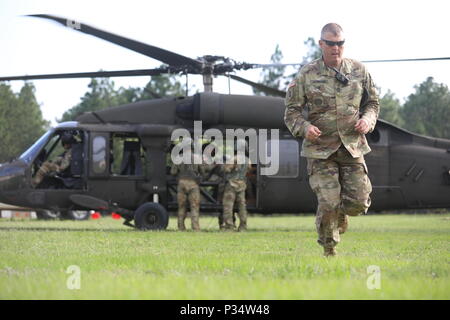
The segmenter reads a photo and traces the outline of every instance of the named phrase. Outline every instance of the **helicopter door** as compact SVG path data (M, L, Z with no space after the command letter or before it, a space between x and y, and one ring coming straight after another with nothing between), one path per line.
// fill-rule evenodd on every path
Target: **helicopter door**
M95 187L96 191L103 194L98 196L103 199L113 199L115 202L124 207L133 207L138 203L143 196L142 190L137 187L145 181L145 153L141 142L135 132L119 132L104 135L97 135L93 137L92 144L93 151L92 155L93 169L103 167L104 162L105 168L95 176L103 176L103 179L91 179L90 184ZM94 140L98 138L102 145L96 145ZM94 152L97 146L98 152ZM103 154L103 146L106 150ZM95 162L99 162L98 166Z
M262 169L266 166L258 167L258 179L257 202L258 209L264 211L293 213L309 211L314 209L314 196L308 184L306 169L306 159L300 156L300 147L299 140L280 138L278 154L279 156L279 166L276 174L270 175L263 175ZM269 139L266 145L269 157L273 154L270 149L271 144Z

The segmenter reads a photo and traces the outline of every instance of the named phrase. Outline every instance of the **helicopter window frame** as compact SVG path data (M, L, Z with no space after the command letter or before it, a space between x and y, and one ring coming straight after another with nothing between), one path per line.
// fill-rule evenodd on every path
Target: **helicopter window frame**
M44 148L46 151L45 156L45 160L55 159L57 157L61 155L64 151L64 149L59 143L61 140L61 132L55 132L55 133L48 141Z
M98 176L103 177L108 175L108 162L109 162L107 149L108 147L108 135L103 133L94 133L91 137L90 148L91 153L90 158L91 162L90 171L91 176Z
M293 139L279 139L278 162L278 172L273 175L267 175L268 178L272 178L294 179L299 177L300 173L300 146L297 140ZM271 139L268 139L265 144L265 150L267 150L267 154L270 158L271 154ZM267 165L263 165L261 166L267 167Z
M138 178L144 178L145 174L146 154L145 149L141 140L139 136L134 132L118 132L111 134L110 139L110 167L109 165L110 176L114 178L122 178L126 177L134 179ZM124 158L124 147L126 142L136 142L139 144L138 159L135 159L135 165L139 164L139 169L135 169L136 171L132 174L123 174L122 169Z
M45 146L50 139L54 132L54 130L50 130L45 133L31 146L24 152L18 158L28 164L31 164L36 158Z

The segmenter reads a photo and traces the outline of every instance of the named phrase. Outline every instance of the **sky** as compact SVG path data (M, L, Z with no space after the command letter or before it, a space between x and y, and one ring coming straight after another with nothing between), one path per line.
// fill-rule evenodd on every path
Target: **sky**
M51 0L0 0L0 76L97 71L101 69L107 71L158 67L161 62L88 35L71 30L49 20L23 17L28 14L50 14L64 17L193 58L205 55L217 55L251 63L269 63L276 46L280 46L284 56L283 63L298 63L308 53L304 42L309 36L319 40L321 28L327 23L336 21L344 28L346 42L344 56L358 60L443 57L450 57L450 46L445 32L450 29L448 14L449 2L444 0L373 1L329 0L314 1L286 0L256 1L234 0L221 1L209 0L120 1L80 0L73 1ZM402 103L414 91L414 87L432 76L436 82L450 86L450 60L428 62L367 63L367 67L383 96L390 89ZM65 111L76 105L88 89L89 79L34 80L36 95L45 119L55 124ZM142 87L149 81L148 77L113 78L116 87ZM252 88L231 80L231 93L252 95ZM229 93L227 78L219 77L214 80L214 92ZM255 81L260 80L260 70L238 71L237 75ZM189 76L189 84L202 91L201 76ZM17 93L23 85L23 81L9 82Z

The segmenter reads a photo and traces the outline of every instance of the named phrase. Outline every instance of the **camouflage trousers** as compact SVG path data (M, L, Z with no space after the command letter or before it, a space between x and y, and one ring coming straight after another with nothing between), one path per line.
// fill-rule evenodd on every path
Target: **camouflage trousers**
M59 168L59 166L55 163L49 161L45 161L47 162L44 162L35 175L32 180L32 186L35 187L41 183L45 176L52 172L57 172Z
M186 230L184 222L187 216L187 203L189 201L191 218L192 230L200 230L199 221L200 197L200 191L198 183L196 181L189 179L180 179L178 183L177 191L178 213L178 230Z
M221 225L221 228L230 229L234 229L235 227L233 220L233 212L234 204L236 203L238 207L239 227L238 229L241 231L247 229L247 214L245 194L246 189L246 185L245 181L241 180L231 180L226 183L223 195L223 225Z
M317 196L318 204L316 215L316 227L318 234L318 243L326 248L333 248L339 243L340 239L338 224L339 216L344 215L355 216L366 213L371 203L370 194L372 190L372 186L367 173L367 167L365 163L364 157L353 158L349 152L343 146L327 159L316 159L308 158L308 170L310 186Z

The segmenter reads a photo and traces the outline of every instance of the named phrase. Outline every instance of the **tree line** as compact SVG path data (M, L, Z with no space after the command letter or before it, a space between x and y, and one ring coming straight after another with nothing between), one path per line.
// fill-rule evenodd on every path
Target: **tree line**
M413 91L402 104L391 90L380 97L380 118L413 132L430 136L450 139L450 93L446 84L436 83L432 77L428 77L422 83L415 86ZM18 93L14 93L9 84L0 82L0 163L18 156L44 133L50 127L50 122L44 119L39 105L35 96L35 88L32 83L26 82ZM122 87L116 89L113 80L106 78L91 79L86 92L79 103L66 111L58 122L73 120L83 112L100 110L109 107L150 99L172 96L185 96L185 85L181 84L174 75L152 77L144 88ZM297 71L283 67L262 69L260 82L272 87L285 90ZM316 41L312 38L308 38L304 43L307 48L307 54L301 60L303 64L320 57L321 53ZM281 63L283 56L281 48L277 45L271 57L271 63ZM258 90L254 90L255 95L263 95Z
M35 88L32 83L25 83L19 93L14 93L9 85L5 83L0 83L0 163L11 160L13 158L18 156L23 152L31 145L48 129L50 122L43 119L41 110L35 96Z
M19 93L14 93L9 84L0 82L0 163L9 161L18 156L34 143L50 126L50 121L45 120L35 96L35 86L29 82L25 82ZM126 88L121 87L116 89L113 80L106 78L92 78L88 86L88 90L81 98L79 103L66 111L57 122L71 121L84 112L100 110L109 107L135 102L142 100L158 98L169 96L184 96L184 85L177 81L174 75L165 75L152 78L144 88L136 88L132 87Z

